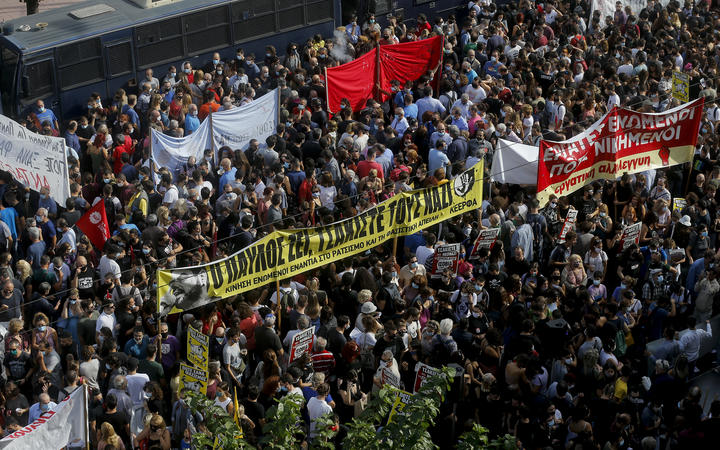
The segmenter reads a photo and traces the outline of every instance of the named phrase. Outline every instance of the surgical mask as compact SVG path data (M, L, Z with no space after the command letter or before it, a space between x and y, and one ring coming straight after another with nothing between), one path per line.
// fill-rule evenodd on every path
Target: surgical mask
M143 338L136 338L134 339L137 344L141 344L143 340Z
M272 54L270 53L266 53L266 57L270 58L271 56L272 58Z
M398 275L396 271L392 271L394 272L391 272L391 276L394 278L397 278L397 274ZM413 284L415 284L414 282Z
M107 184L110 183L111 180L107 178L105 178L104 177L103 182Z
M47 328L44 324L43 326L39 326L38 329L39 331L44 332L45 332Z
M621 289L627 289L627 285L625 283L621 283L620 285Z
M224 337L216 337L216 342L217 340L218 344L223 344L224 342Z
M41 403L40 408L42 411L46 411L49 410L49 404L42 404Z
M417 262L412 262L410 265L410 267L414 269L415 268L417 267Z
M71 299L70 302L71 305L73 305L77 303L77 300L73 299Z
M46 194L42 194L40 195L41 199L43 199L44 200L48 198L48 195Z
M45 109L46 108L42 107L40 108L39 109L39 110L41 113L45 111Z
M223 71L219 69L217 71L216 69L216 73L219 75L222 75Z
M479 284L475 284L475 288L478 292L479 291L483 289L483 286Z
M658 283L662 283L664 279L664 278L661 274L657 279Z
M417 283L413 282L412 281L411 285L414 289L418 289L419 287L419 285Z
M320 194L319 192L313 192L312 195L313 197L318 198L319 198Z
M112 368L109 364L105 364L106 371L107 369L108 371L112 369Z
M708 233L709 232L705 231L701 233L701 236L704 237L708 237Z
M36 222L42 222L43 217L38 215L35 216Z
M369 23L371 23L371 24L375 23L375 19L369 19Z
M171 78L175 78L176 76L176 72L170 72L169 74Z
M299 106L298 104L298 109L301 110L303 110L305 107L305 105L300 104Z
M80 126L82 129L86 129L88 125L86 124L81 124Z
M184 71L186 74L190 74L192 70L188 68L185 68Z
M599 286L600 284L600 280L593 280L593 283L595 286Z
M144 398L146 399L150 399L152 397L152 393L146 392L144 392Z
M147 254L146 255L150 253L150 249L146 248L143 248L142 250L143 254Z
M213 64L215 65L219 64L220 60L218 59L213 59Z
M17 349L13 349L10 351L11 355L16 356L18 355L18 351Z
M439 130L437 131L438 135L442 136L446 133L442 130Z
M550 207L554 209L555 208L557 207L557 203L555 202L551 202L550 205Z
M472 313L472 317L477 318L479 318L480 314L479 312L472 312L471 315Z

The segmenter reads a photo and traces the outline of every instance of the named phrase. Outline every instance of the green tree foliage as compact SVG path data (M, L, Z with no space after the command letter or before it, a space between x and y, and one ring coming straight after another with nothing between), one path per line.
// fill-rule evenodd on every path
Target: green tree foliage
M215 405L214 402L202 394L188 391L186 400L190 408L194 412L198 412L204 417L204 429L192 436L196 448L212 448L217 437L218 447L226 450L247 449L252 447L248 442L243 439L239 438L239 430L232 417L228 415L226 411Z

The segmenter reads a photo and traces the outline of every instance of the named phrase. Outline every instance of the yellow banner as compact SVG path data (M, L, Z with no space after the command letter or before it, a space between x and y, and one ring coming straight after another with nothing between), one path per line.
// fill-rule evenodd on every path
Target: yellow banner
M204 370L181 363L180 370L179 391L186 389L206 395L207 392L208 380L209 375L207 370Z
M687 73L674 71L672 78L672 97L684 103L689 101L690 81L690 77Z
M403 390L395 389L395 399L391 410L389 414L387 424L391 423L396 415L402 415L405 407L409 402L413 394Z
M201 369L206 371L208 370L209 352L209 336L202 333L191 326L188 327L187 346L187 358L188 362Z
M439 186L402 193L354 217L321 227L275 231L230 257L201 266L169 270L157 270L158 287L157 294L160 315L180 312L241 293L278 279L284 279L343 258L367 251L394 237L408 235L450 218L481 207L483 191L483 161L454 178Z

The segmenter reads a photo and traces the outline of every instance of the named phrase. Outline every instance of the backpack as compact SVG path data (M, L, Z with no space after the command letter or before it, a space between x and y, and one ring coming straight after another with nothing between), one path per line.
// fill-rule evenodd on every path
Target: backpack
M287 327L289 327L289 309L294 302L293 295L293 288L286 291L281 289L280 292L280 297L278 300L278 308L283 330L283 334L287 332Z
M623 328L619 327L616 333L615 340L615 348L613 352L616 357L620 357L624 356L627 350L626 338Z
M531 226L533 233L533 254L536 255L536 258L539 262L539 256L541 252L543 245L543 234L542 219L539 214L528 214L527 219L527 223Z

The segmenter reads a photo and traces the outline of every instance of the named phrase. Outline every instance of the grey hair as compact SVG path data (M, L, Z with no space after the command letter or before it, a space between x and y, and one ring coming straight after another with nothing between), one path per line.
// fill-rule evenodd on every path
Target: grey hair
M35 240L40 238L40 229L36 227L31 227L28 229L28 233L31 239Z
M300 316L297 321L297 327L299 330L303 330L309 327L310 323L309 318L306 315Z
M127 387L127 381L125 376L121 375L117 375L113 380L113 387L118 390L125 391Z

